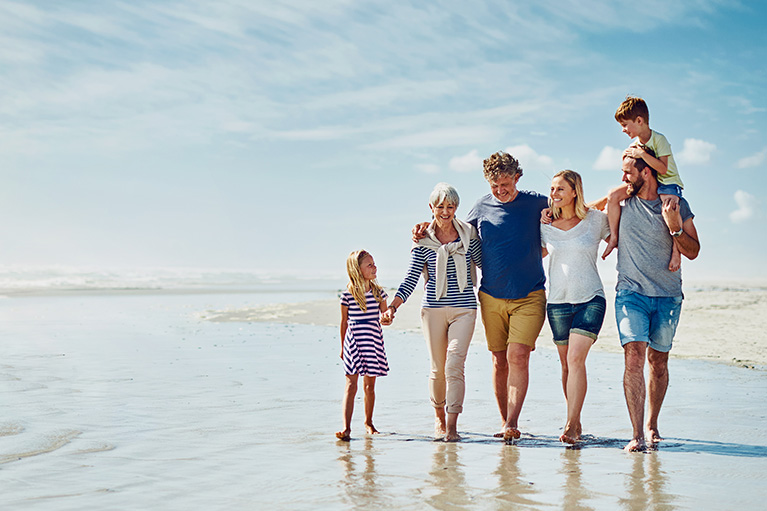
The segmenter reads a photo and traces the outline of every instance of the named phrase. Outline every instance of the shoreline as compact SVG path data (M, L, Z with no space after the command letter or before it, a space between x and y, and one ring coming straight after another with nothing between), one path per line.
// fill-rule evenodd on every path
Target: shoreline
M767 288L744 288L731 285L724 287L695 286L686 291L681 318L671 354L672 358L707 360L750 369L767 370L767 343L763 341L767 327ZM328 326L339 326L340 316L338 302L334 298L293 303L268 304L236 309L210 310L197 314L200 319L213 322L263 322ZM602 331L592 350L618 354L622 353L614 317L614 290L605 290L608 306ZM399 310L392 325L386 329L420 333L420 300L422 291L418 290ZM547 322L538 337L537 346L554 348ZM471 343L485 343L480 313ZM726 336L736 332L742 337L732 338ZM392 297L395 290L387 289Z

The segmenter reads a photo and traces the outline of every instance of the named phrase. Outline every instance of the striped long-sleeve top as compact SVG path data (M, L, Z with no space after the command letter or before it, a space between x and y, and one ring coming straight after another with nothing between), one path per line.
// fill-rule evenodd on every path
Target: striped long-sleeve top
M445 296L437 301L436 296L436 264L437 256L435 251L425 247L417 246L412 249L410 266L404 280L398 289L396 295L404 301L411 295L422 274L422 270L426 265L430 277L426 284L422 302L422 308L454 307L477 309L476 299L473 288L474 284L471 277L471 262L481 267L481 247L480 240L475 238L470 241L469 249L466 254L467 285L463 291L459 291L455 264L451 256L447 261L447 292Z

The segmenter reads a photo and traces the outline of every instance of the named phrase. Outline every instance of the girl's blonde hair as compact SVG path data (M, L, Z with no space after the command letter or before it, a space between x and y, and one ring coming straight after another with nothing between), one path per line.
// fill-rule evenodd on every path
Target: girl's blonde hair
M363 250L352 251L348 257L346 265L349 278L349 282L347 288L361 309L366 312L367 310L365 295L368 285L378 303L382 302L382 289L375 279L367 280L363 277L361 269L361 262L365 257L370 255L367 251Z
M562 170L553 176L553 178L561 177L569 184L576 194L574 204L575 215L582 220L587 216L588 209L583 198L583 189L581 176L577 172L570 170ZM553 206L550 198L549 200L553 219L557 219L560 217L562 212L561 208Z

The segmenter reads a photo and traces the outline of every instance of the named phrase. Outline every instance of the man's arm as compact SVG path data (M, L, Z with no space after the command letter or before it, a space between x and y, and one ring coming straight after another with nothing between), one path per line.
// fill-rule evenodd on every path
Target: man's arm
M692 217L683 222L678 204L668 203L663 206L662 213L671 233L679 232L680 228L683 232L679 236L672 238L681 254L691 260L695 259L698 255L700 250L700 245L697 232Z

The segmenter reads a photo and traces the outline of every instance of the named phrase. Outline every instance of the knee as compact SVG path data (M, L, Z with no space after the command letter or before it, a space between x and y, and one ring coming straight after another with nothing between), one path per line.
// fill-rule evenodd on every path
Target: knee
M348 379L347 379L346 383L346 387L347 393L356 394L358 385L356 381Z

